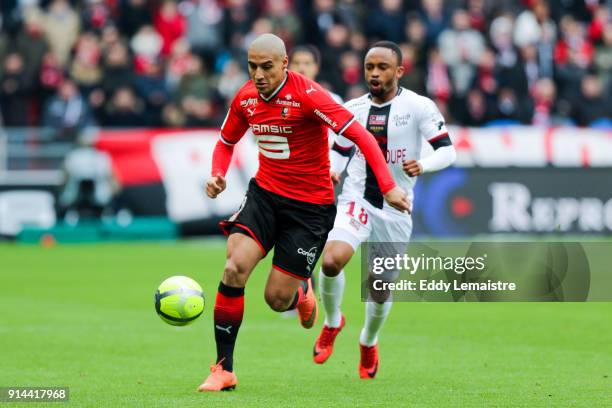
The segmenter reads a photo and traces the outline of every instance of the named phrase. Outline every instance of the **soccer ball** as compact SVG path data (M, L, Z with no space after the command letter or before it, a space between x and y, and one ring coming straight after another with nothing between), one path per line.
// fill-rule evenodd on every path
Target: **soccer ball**
M205 301L204 295L201 286L194 280L188 277L182 276L173 276L163 281L159 287L155 294L155 309L162 320L171 325L178 326L184 326L190 324L203 313Z

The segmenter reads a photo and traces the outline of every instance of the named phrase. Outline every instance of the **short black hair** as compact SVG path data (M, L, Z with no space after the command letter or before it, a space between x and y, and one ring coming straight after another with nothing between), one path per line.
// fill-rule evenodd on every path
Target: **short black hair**
M375 43L368 49L370 50L374 48L385 48L389 49L393 52L395 53L397 61L399 67L402 63L402 59L403 59L401 50L399 46L395 42L389 41L379 41Z
M300 45L293 48L290 55L290 59L292 59L295 54L301 52L303 52L311 54L316 64L316 65L320 66L321 62L321 55L319 51L316 46L310 45Z

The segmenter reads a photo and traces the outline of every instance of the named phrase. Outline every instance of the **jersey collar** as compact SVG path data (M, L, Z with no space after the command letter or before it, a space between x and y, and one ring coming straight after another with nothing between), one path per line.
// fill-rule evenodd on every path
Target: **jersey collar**
M373 102L372 100L372 96L369 92L368 94L368 98L372 101L371 104L372 106L377 107L384 107L392 103L395 98L396 97L401 94L402 90L402 86L398 86L398 91L397 91L395 96L390 100L382 104L378 104Z
M268 102L274 98L280 91L283 87L287 81L288 77L288 73L286 71L285 73L285 77L281 83L274 91L270 96L266 98L260 92L259 96L266 102Z

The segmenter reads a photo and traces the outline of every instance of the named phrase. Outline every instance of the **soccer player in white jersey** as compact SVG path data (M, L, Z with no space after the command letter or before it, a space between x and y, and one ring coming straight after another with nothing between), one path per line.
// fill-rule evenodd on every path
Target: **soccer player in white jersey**
M369 93L346 103L347 109L375 136L386 159L389 169L397 184L406 190L412 203L412 190L418 175L442 169L454 162L456 154L448 134L443 117L434 103L430 99L398 86L398 81L404 71L401 65L401 51L395 43L382 40L371 47L365 57L364 70ZM410 238L412 226L410 215L394 210L385 203L371 170L358 148L349 163L349 155L354 143L338 135L331 151L332 179L337 180L348 162L347 174L338 202L334 226L327 239L319 279L320 296L325 313L325 324L314 346L313 355L315 363L322 364L331 356L335 339L346 323L340 308L345 284L343 269L363 241L400 243L400 247L405 249ZM359 370L360 377L366 379L374 378L378 369L378 335L391 308L391 298L378 303L370 297L365 307L365 322L359 338L361 356ZM422 140L429 142L435 151L430 156L420 158Z

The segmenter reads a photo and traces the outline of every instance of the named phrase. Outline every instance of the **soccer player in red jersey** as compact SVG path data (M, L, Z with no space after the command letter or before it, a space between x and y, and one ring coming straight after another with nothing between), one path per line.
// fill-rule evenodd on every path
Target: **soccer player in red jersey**
M237 383L233 368L233 352L244 309L244 288L251 272L257 264L275 246L273 264L265 289L265 300L274 311L297 310L303 327L311 328L316 320L318 308L309 279L334 221L335 213L333 186L331 181L328 142L328 127L358 145L374 172L381 191L388 204L401 211L408 211L411 205L404 191L397 187L388 169L384 158L373 136L355 120L352 114L332 99L328 92L316 83L299 74L287 70L288 60L283 40L271 34L263 34L254 40L248 51L248 68L251 79L239 90L232 102L213 153L212 174L206 185L207 196L215 199L226 187L225 175L228 169L235 145L250 127L259 146L259 168L237 213L220 225L228 237L226 262L214 306L214 320L217 360L211 368L211 373L199 387L198 391L217 391L234 389Z

